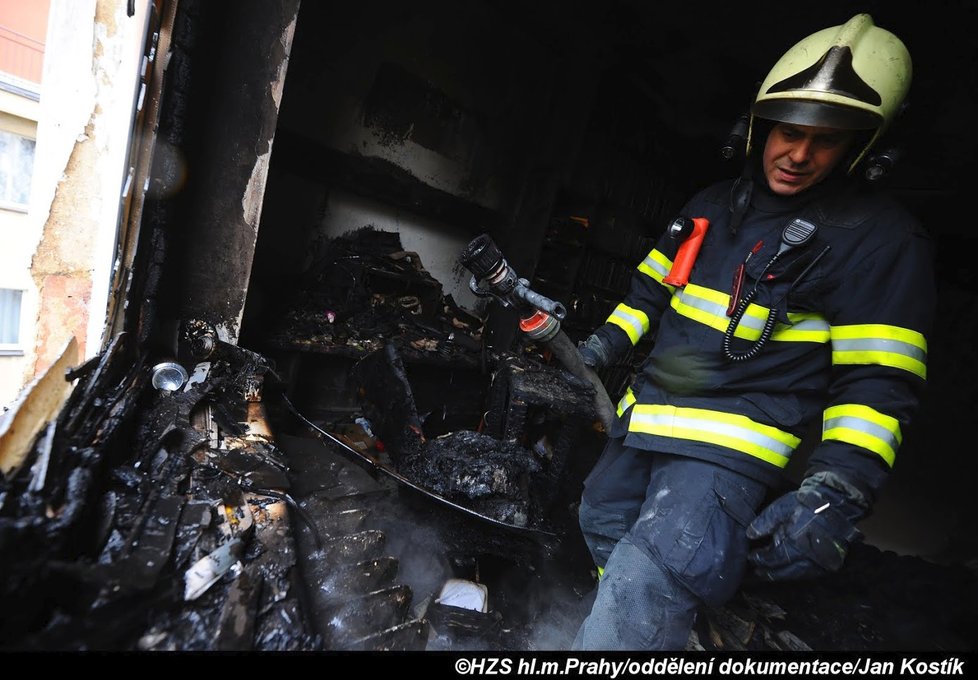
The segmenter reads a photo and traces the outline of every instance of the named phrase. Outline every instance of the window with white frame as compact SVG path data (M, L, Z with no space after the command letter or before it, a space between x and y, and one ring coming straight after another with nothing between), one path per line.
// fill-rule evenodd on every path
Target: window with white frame
M0 353L9 353L13 351L19 353L21 340L20 335L20 328L21 306L23 291L19 290L0 288Z
M35 140L23 136L9 131L0 130L0 207L9 209L26 210L30 199L30 189L34 158Z

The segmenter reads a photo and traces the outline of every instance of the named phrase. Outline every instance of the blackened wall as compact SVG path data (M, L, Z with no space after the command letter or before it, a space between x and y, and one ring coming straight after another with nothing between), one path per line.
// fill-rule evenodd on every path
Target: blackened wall
M159 343L168 344L167 329L186 319L201 318L215 325L224 339L237 339L251 269L268 165L297 8L298 0L268 3L251 0L243 2L201 2L190 0L180 5L174 34L175 62L168 70L161 125L166 130L159 151L151 194L158 238L167 242L168 260L159 292L163 318Z

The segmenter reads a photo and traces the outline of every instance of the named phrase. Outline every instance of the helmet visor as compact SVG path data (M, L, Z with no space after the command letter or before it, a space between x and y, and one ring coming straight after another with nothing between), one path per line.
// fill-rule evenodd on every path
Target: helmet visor
M755 103L751 110L755 116L774 121L810 126L820 126L850 130L865 130L879 128L884 119L878 114L865 110L826 102L796 99L767 99Z

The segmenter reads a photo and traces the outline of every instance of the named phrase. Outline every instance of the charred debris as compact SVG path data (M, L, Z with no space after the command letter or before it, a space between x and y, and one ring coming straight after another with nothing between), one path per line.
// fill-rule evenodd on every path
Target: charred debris
M187 379L158 379L161 364L133 363L133 339L122 333L101 356L68 376L77 381L67 406L18 469L2 479L0 490L0 581L8 615L2 620L3 648L185 650L425 649L431 639L451 648L450 630L512 635L485 600L468 613L454 612L437 599L445 583L458 574L479 581L482 555L524 566L554 554L570 520L567 498L557 493L576 434L590 427L587 389L531 353L490 358L482 349L482 320L458 307L394 234L364 230L328 243L295 300L271 329L262 355L220 340L213 326L197 319L184 322L176 360ZM403 562L437 554L435 562L415 570L411 585L398 578ZM416 383L419 367L437 372L449 385ZM321 378L325 370L330 385L309 391L302 377ZM403 539L430 525L422 544ZM519 646L514 637L499 646Z
M524 340L518 352L492 353L485 349L483 320L455 304L414 253L405 252L397 235L365 228L324 243L294 294L268 324L258 353L220 340L213 326L197 319L183 323L176 362L187 372L186 380L159 381L159 362L139 361L131 337L123 333L98 357L68 374L76 384L67 405L37 440L24 464L0 480L0 586L6 614L0 620L0 649L37 650L312 650L567 649L589 605L595 578L575 524L581 481L601 447L588 386L575 380ZM688 646L690 650L963 649L974 641L978 592L973 572L858 546L843 573L804 587L750 584L725 608L702 612Z
M569 453L594 420L590 387L559 368L531 344L525 344L519 353L490 354L483 346L484 320L459 307L425 269L417 253L404 251L397 234L366 228L324 242L282 318L272 326L266 349L292 378L288 406L298 413L306 413L338 444L365 459L368 465L412 482L427 491L505 525L553 533L554 525L549 514ZM305 380L309 377L333 387L323 392Z
M4 647L15 649L245 649L314 649L316 642L302 624L291 570L295 564L294 540L287 528L287 466L260 424L260 390L268 362L249 351L214 341L207 356L177 390L153 388L151 367L132 362L131 338L123 333L94 363L84 366L68 403L50 429L52 434L35 447L24 466L3 481L0 505L0 577L7 614L2 619Z

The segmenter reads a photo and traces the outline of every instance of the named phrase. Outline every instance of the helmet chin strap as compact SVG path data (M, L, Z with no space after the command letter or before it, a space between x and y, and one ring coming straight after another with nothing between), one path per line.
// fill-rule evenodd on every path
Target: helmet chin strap
M881 135L882 128L877 128L871 137L868 142L861 144L861 148L855 156L854 160L848 165L847 174L851 175L859 164L866 156L869 151L876 143ZM861 140L856 140L857 145Z
M729 209L731 213L729 228L732 235L736 235L739 228L750 205L756 179L760 175L763 179L763 172L760 166L760 161L756 152L752 153L749 145L741 172L732 185L730 195ZM756 126L752 116L750 128L753 135L757 134Z
M755 181L763 181L763 170L761 166L761 156L767 137L776 122L757 118L752 113L749 118L744 162L740 176L735 180L731 189L729 209L731 213L730 229L731 235L736 235L749 206L754 187ZM760 150L753 147L759 142Z
M731 188L729 209L732 214L729 227L732 235L736 235L745 215L750 203L754 182L750 168L750 159L748 158L744 165L742 173L734 182Z

